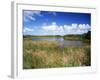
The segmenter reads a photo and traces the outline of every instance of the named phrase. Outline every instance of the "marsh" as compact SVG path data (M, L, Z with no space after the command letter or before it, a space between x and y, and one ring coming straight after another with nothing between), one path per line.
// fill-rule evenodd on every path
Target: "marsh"
M24 51L23 60L23 68L26 69L42 68L46 68L63 67L67 67L84 66L90 66L91 64L91 59L90 55L91 57L90 50L90 44L84 43L83 41L79 40L65 40L64 38L60 37L59 38L55 37L50 38L50 37L41 38L40 36L40 38L34 37L29 38L28 36L28 38L24 38L23 41L23 53Z
M53 37L55 38L32 38L33 41L38 41L36 42L41 41L56 41L60 47L71 46L80 46L80 47L85 45L85 43L83 41L79 40L66 40L63 38L59 38Z
M69 67L90 66L91 64L91 14L89 13L72 12L52 11L46 11L28 10L23 10L23 69L28 69L47 68L52 68L65 67Z

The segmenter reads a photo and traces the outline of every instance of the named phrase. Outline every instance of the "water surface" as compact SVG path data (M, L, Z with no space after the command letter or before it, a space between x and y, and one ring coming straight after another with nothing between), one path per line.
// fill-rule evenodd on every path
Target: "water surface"
M66 46L83 46L85 44L80 40L66 40L63 38L34 38L31 40L36 41L54 41L58 42L59 46L63 47Z

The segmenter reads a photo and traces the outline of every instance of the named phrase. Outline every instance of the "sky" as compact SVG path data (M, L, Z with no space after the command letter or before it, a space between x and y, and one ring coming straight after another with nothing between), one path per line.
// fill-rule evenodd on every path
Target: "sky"
M58 12L42 11L37 11L27 10L23 10L23 34L26 35L60 35L64 36L62 35L77 34L82 34L86 33L91 30L91 14L89 13L83 13L67 12Z

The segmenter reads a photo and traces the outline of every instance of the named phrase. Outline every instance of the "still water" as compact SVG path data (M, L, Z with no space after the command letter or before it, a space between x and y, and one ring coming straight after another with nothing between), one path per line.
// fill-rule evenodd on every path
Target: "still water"
M66 40L63 38L34 38L31 40L36 41L54 41L58 42L58 43L61 47L68 46L83 46L84 44L82 41L78 40Z

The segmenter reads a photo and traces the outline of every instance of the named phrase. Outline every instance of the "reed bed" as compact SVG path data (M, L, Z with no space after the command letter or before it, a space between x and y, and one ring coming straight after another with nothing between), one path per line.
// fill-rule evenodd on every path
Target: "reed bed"
M23 42L23 68L26 69L44 68L53 68L57 67L55 68L60 67L69 67L84 66L90 66L91 64L90 45L86 45L81 47L77 46L68 46L61 48L56 41L33 41L30 39L24 39Z

